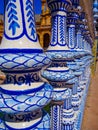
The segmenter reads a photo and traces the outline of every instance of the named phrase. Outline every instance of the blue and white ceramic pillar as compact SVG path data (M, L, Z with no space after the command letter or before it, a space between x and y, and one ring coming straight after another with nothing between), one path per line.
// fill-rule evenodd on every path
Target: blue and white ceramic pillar
M79 12L77 8L78 4L79 6L79 1L76 1L72 0L73 8L70 10L69 11L67 14L67 18L68 32L68 38L69 40L68 45L71 50L73 50L73 56L75 59L75 54L77 50L76 47L77 46L76 43L76 25L77 21L79 18ZM77 94L77 90L78 84L79 84L77 80L74 81L77 82L73 85L72 92L72 105L75 111L78 111L79 109L80 102L78 92ZM75 70L74 65L76 64L74 62L70 63L72 62L67 62L67 66L69 64L70 69L73 68L71 69L75 71L72 73L76 73L74 72L78 70ZM76 75L78 74L74 75L77 77Z
M47 0L48 5L51 11L52 19L52 32L50 44L48 49L47 50L47 55L51 57L52 61L51 67L56 67L53 69L58 69L56 70L61 72L60 73L59 77L60 76L58 84L59 85L55 85L56 83L55 79L53 84L54 86L54 92L56 92L57 98L60 94L61 96L61 100L63 100L65 105L70 106L71 102L71 100L72 94L70 89L66 90L67 88L66 83L65 83L67 79L66 80L66 76L70 77L69 80L71 77L69 76L72 76L71 73L67 73L63 76L65 77L61 76L60 75L62 75L62 69L65 69L66 63L66 58L68 57L69 59L73 57L70 52L66 38L66 27L67 11L71 4L72 3L68 0L60 0L62 1L57 0L53 1L51 0ZM71 104L71 109L69 108L73 117L71 118L74 118L74 112ZM68 117L63 120L64 123L64 121L66 122L68 121L70 117ZM52 119L56 118L55 117L53 113L56 111L52 111L52 112ZM53 108L55 108L55 104L53 104L51 109L54 110ZM64 118L64 108L63 110L63 118ZM54 125L57 126L54 121L53 121ZM70 111L66 109L65 111L69 112L67 111ZM62 95L62 91L63 93L65 95ZM58 107L59 109L59 105L58 103ZM58 120L62 120L62 119L58 119ZM53 129L58 130L54 128L51 129ZM57 99L55 98L54 98L55 100ZM58 122L57 122L58 124L60 123ZM58 128L61 129L63 128ZM70 54L68 54L69 52ZM60 118L59 116L58 118ZM72 123L71 125L73 125ZM62 113L62 110L61 111ZM66 126L66 123L65 124Z
M85 52L84 51L84 44L83 40L82 29L84 26L84 25L81 19L84 19L84 15L85 17L84 13L81 13L81 9L79 6L80 12L79 17L76 27L76 49L78 52L78 58L76 58L75 62L76 60L76 62L80 67L80 72L82 72L82 73L79 77L79 81L78 92L81 98L83 92L82 91L82 90L84 86L83 83L81 86L81 81L83 76L84 70L83 68L82 70L82 66L84 66L84 60L81 60L81 57L83 57ZM82 89L81 87L82 85Z
M67 11L70 6L71 3L70 0L64 0L66 1L60 0L62 1L57 0L53 1L51 0L47 0L48 6L50 8L52 19L52 29L51 34L52 32L51 38L50 45L48 49L48 51L51 50L51 51L54 50L61 50L65 51L63 50L68 49L67 45L66 36L66 26L67 28L66 23L67 15Z
M15 67L17 67L17 69L21 69L23 66L23 62L26 69L28 66L31 67L29 61L28 62L28 63L25 61L26 57L25 58L24 53L28 54L29 53L43 53L43 51L39 43L36 31L35 24L35 18L34 14L33 1L31 0L5 0L5 18L4 33L2 41L0 47L0 53L11 53L16 54L21 52L22 54L19 55L18 54L16 59L8 59L8 57L6 58L7 66L9 65L10 67L11 63L10 60L13 60ZM38 68L36 72L32 71L31 71L28 76L24 70L22 70L26 77L25 78L19 78L19 73L17 77L16 75L18 81L15 81L12 74L10 74L6 72L7 76L6 83L14 83L18 82L20 84L24 82L24 83L28 82L27 83L32 80L32 82L36 81L36 82L40 80L39 76L38 75L40 68L38 71ZM37 65L37 59L35 63L35 69ZM18 68L18 66L21 62L21 65L20 68ZM6 65L4 63L5 69L7 69ZM30 80L26 79L27 76L29 79ZM15 68L12 67L12 69L15 69ZM29 58L28 56L27 58ZM20 76L21 77L21 73ZM33 63L33 60L32 61Z
M66 97L64 101L63 116L63 130L71 130L72 129L73 130L74 129L74 125L76 121L76 114L74 110L74 108L72 104L73 92L72 90L74 86L73 86L75 83L75 79L73 78L74 79L70 79L66 82L66 86L64 87L69 87L70 89L69 88L69 92L70 93L66 94Z
M51 129L54 130L62 130L62 124L63 114L62 116L63 111L62 113L63 109L64 101L55 101L57 100L51 102Z
M71 71L66 67L59 67L51 66L42 71L42 76L48 80L49 82L53 87L54 88L53 93L53 97L51 103L52 103L51 108L51 129L54 130L62 130L63 128L63 123L65 119L67 123L71 118L72 123L73 122L75 121L73 121L74 117L74 114L73 109L71 103L71 99L72 93L71 88L70 90L66 84L66 82L74 77L73 73L71 73ZM68 125L70 128L70 126L74 124L73 123ZM69 118L64 118L64 116L68 117ZM63 108L65 105L65 109ZM65 113L63 112L66 111ZM67 108L69 109L66 109ZM72 110L69 110L70 109Z
M43 66L47 65L50 63L50 59L43 53L43 50L40 45L37 36L35 25L34 11L33 0L5 0L5 10L4 33L2 41L0 47L0 69L5 73L6 77L5 83L1 85L0 86L0 119L1 117L0 125L0 129L5 130L23 130L44 129L49 130L50 128L50 119L48 114L42 111L42 108L50 102L52 98L52 91L53 89L49 84L42 82L39 76L39 72Z
M77 40L76 37L76 30L77 22L79 18L80 9L79 11L78 7L79 9L79 0L71 0L72 4L72 9L71 7L69 11L68 9L67 18L68 31L69 37L69 42L68 42L70 50L71 49L76 49L77 44L75 43L77 43L76 40Z
M80 30L78 33L76 30L76 24L79 19L79 15L80 11L79 13L80 10L78 9L79 1L78 0L76 1L72 0L72 4L73 6L69 11L67 15L68 16L67 19L68 28L68 32L69 36L68 34L69 39L68 37L69 40L68 45L71 50L73 50L73 53L74 59L78 56L79 58L79 54L78 51L79 51L83 48L81 47L82 41L81 34ZM77 85L78 87L79 82ZM78 41L78 45L77 43Z
M81 48L82 42L82 36L79 24L76 25L77 30L76 35L76 49L79 50L84 48Z

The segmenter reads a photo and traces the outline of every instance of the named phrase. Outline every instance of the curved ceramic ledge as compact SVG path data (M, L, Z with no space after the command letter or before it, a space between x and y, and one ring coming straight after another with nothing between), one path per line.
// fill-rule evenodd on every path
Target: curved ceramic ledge
M14 95L18 95L29 94L34 93L39 91L45 87L45 83L41 82L36 83L38 82L34 83L30 83L32 84L29 86L25 84L23 84L19 86L20 85L8 84L4 84L0 86L0 92L4 94L9 94L10 96L10 94Z
M25 53L13 53L15 54L11 53L3 53L5 54L0 54L0 69L3 70L7 70L11 71L14 70L12 71L17 70L17 71L19 70L23 70L36 69L41 68L47 65L49 65L50 61L51 62L49 58L43 53L29 53L31 54Z
M21 122L16 125L16 123L5 122L5 126L10 130L31 130L32 129L40 123L41 123L42 119L43 118L32 121L28 122L30 123L26 122L22 123ZM36 123L35 124L35 122L36 122Z
M38 129L45 130L50 130L50 118L49 114L47 114L44 110L42 114L43 116L42 117L44 118L41 118L35 121L36 123L34 124L33 125L34 121L26 122L21 122L21 123L19 128L18 123L5 122L1 120L0 121L0 129L5 130L9 130L7 129L14 130L36 130L34 129L40 130ZM16 127L17 125L17 129Z
M48 80L51 81L59 82L60 81L65 81L74 77L74 73L73 75L72 72L68 69L70 68L64 67L52 67L48 68L41 73L42 76Z
M72 109L66 110L68 109L63 109L63 124L67 125L71 125L71 124L75 123L76 119L76 115L74 114L74 110Z
M52 94L53 88L48 83L44 83L41 82L37 83L32 83L31 86L25 85L19 85L21 86L15 85L16 86L12 85L12 86L8 84L9 85L1 85L0 90L1 90L0 93L0 107L1 107L0 111L3 112L7 113L11 113L15 114L13 113L28 112L33 111L37 109L39 109L43 107L48 104L51 100L52 98Z
M82 75L83 72L81 70L77 70L73 72L75 76L79 76Z
M73 59L78 57L78 58L82 57L86 55L89 56L89 55L86 51L82 50L77 50L79 49L75 50L74 49L72 50L47 50L46 54L47 54L50 59L66 59L64 60L68 59L66 60L70 59L68 60L75 60Z
M75 63L76 62L72 63L67 62L67 64L68 68L74 71L75 70L81 69L80 68L80 66Z
M75 51L73 50L47 50L46 54L47 54L49 58L53 60L54 59L65 59L66 60L67 59L72 60L73 59L74 61L74 55Z
M68 97L71 93L68 88L67 89L65 85L64 87L66 88L54 88L53 95L53 100L58 101L62 101L63 100L64 101L66 97Z

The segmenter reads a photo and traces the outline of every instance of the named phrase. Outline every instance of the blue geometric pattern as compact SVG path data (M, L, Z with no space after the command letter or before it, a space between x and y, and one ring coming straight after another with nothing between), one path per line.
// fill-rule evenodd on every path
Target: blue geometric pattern
M0 118L0 130L6 130L4 124L4 120L3 122Z
M75 40L75 27L69 27L68 31L69 35L69 40L68 45L70 49L74 49L76 45Z
M9 30L12 30L12 35L15 35L18 27L19 29L20 27L20 26L18 22L17 10L16 3L15 5L16 0L9 0L8 3L7 8L8 16Z
M33 1L31 0L25 0L27 1L21 0L8 0L10 1L6 2L7 6L6 4L6 9L5 18L7 22L7 24L5 26L4 34L6 38L7 39L11 40L15 40L19 39L25 35L27 38L28 39L35 42L38 40L37 38L35 24L35 20L33 6Z
M65 27L66 21L66 17L62 16L58 16L58 30L59 30L58 34L60 34L60 39L59 43L61 46L65 46L66 44L66 39L65 35L66 31L65 33L66 28Z
M43 118L42 122L35 128L31 130L51 130L51 128L50 121L51 121L50 117L48 113L44 112Z
M82 37L80 29L77 33L77 38L76 36L77 40L76 45L76 49L83 49L81 47L82 41Z
M66 31L65 25L66 23L66 16L62 16L58 15L52 18L53 25L52 26L52 36L50 45L53 46L59 45L60 46L65 46L66 44L66 35L65 37Z
M58 101L64 101L67 96L70 95L70 92L67 88L67 84L66 86L65 84L66 88L64 88L63 87L65 86L62 87L60 87L64 89L62 90L61 90L57 88L57 89L56 91L54 85L53 88L54 86L53 96L53 100ZM51 85L51 82L50 83Z
M51 11L51 13L55 12L59 10L59 11L63 11L66 12L70 5L70 1L68 0L47 0L48 5Z
M50 126L50 118L49 114L44 111L43 112L43 117L40 123L38 123L38 125L30 129L28 128L24 129L26 130L50 130L51 129ZM6 123L2 120L0 120L0 130L10 130L6 127L5 126L4 124ZM9 129L12 130L12 128ZM21 129L16 129L19 130ZM31 127L32 127L32 126L31 125Z
M80 130L81 128L83 116L84 108L85 108L86 98L88 93L88 89L90 84L90 79L89 79L86 84L86 85L85 89L83 93L84 93L81 100L82 101L79 108L79 111L77 119L74 125L74 129L76 130Z
M52 27L52 36L50 44L50 45L54 46L52 45L56 45L57 41L57 31L58 27L57 22L58 18L57 17L53 17L52 20L52 24L53 22Z
M33 1L29 0L26 0L26 10L25 8L26 11L27 21L29 25L28 29L30 30L30 35L29 33L28 31L28 36L29 34L31 38L32 37L33 40L35 40L37 35L36 34L35 24L34 13L33 5Z
M58 106L60 105L54 105L52 108L53 120L52 121L53 127L52 125L53 129L54 130L61 130L61 118L62 114L61 113L62 109L62 105Z
M56 51L58 50L54 51L49 51L49 50L46 52L49 58L52 59L60 59L61 58L66 61L66 59L73 59L74 56L76 52L74 50L70 51L63 50L61 51ZM77 53L79 53L78 51Z
M43 88L37 92L31 92L28 94L22 94L22 90L21 92L21 95L13 95L13 91L12 94L12 96L10 93L6 94L2 93L1 91L0 93L0 111L3 112L8 113L12 113L16 114L14 113L24 112L28 112L33 111L37 109L41 108L48 104L51 100L52 97L52 93L53 89L52 88L49 84L45 83L44 86L44 88Z
M33 69L38 68L42 68L42 66L48 65L50 63L50 59L44 54L36 54L38 53L34 54L28 54L22 53L19 53L15 54L1 54L0 57L0 69L5 70L23 70L31 68Z
M50 81L55 81L56 82L61 81L65 81L65 82L69 79L74 77L74 74L70 71L68 70L67 72L65 69L65 72L61 71L60 70L56 72L55 70L50 71L50 70L47 69L45 70L41 73L41 75Z
M52 36L50 46L67 46L66 39L66 12L70 5L70 2L66 0L59 0L61 1L57 0L53 1L54 0L47 0L48 5L51 11L51 14L53 14L52 19ZM60 10L61 12L61 14L59 14ZM54 13L57 11L58 13Z

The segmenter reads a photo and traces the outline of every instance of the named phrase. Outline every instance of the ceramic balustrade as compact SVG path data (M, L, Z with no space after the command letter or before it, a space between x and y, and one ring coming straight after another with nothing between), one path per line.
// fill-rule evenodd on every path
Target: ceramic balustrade
M74 59L73 54L68 46L68 44L66 38L67 37L66 32L66 25L67 11L71 4L71 2L66 0L67 1L61 1L57 0L53 1L51 0L47 0L48 5L50 9L52 18L52 32L51 39L49 47L46 52L48 56L52 59L52 65L51 63L50 68L47 68L44 72L49 69L51 68L53 72L52 73L55 72L54 67L60 72L59 77L59 83L56 79L57 75L56 75L54 80L51 83L50 80L50 79L48 79L50 83L53 87L54 85L54 91L56 93L56 97L58 97L57 95L61 95L59 94L63 92L60 90L64 89L66 90L64 96L65 94L64 99L62 94L61 98L60 96L59 102L63 97L63 101L65 105L62 106L64 107L63 111L62 116L63 114L63 120L61 119L60 118L62 117L58 117L56 120L55 117L55 111L52 111L52 125L52 129L59 130L62 128L60 127L58 128L56 123L61 124L59 123L60 121L61 120L62 120L61 125L63 121L64 130L67 126L67 130L68 129L72 127L73 128L76 117L75 116L71 102L72 96L72 91L69 87L69 89L66 89L70 86L65 82L69 79L67 78L66 80L66 76L69 77L70 77L69 80L70 82L71 77L70 73L67 72L64 76L63 78L62 75L60 79L60 76L62 72L61 70L66 67L66 58L68 62L69 61ZM58 109L60 108L58 103L56 106L52 104L52 110L58 105ZM53 100L54 99L53 101L55 101L58 99L54 98L55 97L55 93L54 92ZM68 117L68 121L66 117L65 119L64 116L67 116L66 113L69 113ZM70 105L70 109L69 110L65 109L65 108L69 107ZM69 120L73 120L72 121L70 124ZM45 78L47 78L47 74L46 76L44 75ZM51 73L50 75L51 79L52 78ZM56 121L59 120L59 122L57 122ZM54 120L55 118L55 123ZM58 82L58 86L57 84ZM70 114L69 112L70 110ZM57 114L58 116L58 113Z
M5 10L4 33L0 47L0 70L4 72L6 76L6 78L5 82L1 85L0 86L0 119L1 117L0 124L0 129L5 130L21 130L19 129L26 130L44 129L49 130L50 128L50 118L48 114L41 109L50 102L52 98L52 93L53 89L52 86L47 83L44 83L40 78L39 73L42 68L43 67L48 66L51 61L43 52L43 50L40 45L37 36L35 24L34 8L33 3L34 5L34 0L5 0Z
M74 74L76 73L75 77L76 75L78 78L77 88L77 92L75 91L78 95L80 100L80 104L78 106L79 110L78 108L79 111L77 112L77 117L78 115L77 119L80 115L80 113L83 113L83 109L85 108L82 108L83 102L83 100L82 102L84 96L87 91L86 91L90 82L90 74L91 73L87 74L87 68L90 68L90 57L89 59L88 55L91 54L91 47L89 43L86 43L86 46L84 42L84 38L82 32L83 30L84 32L83 28L86 26L80 21L77 26L74 25L76 25L75 21L74 24L70 19L70 16L67 21L69 21L68 24L68 29L69 39L69 43L68 43L70 48L76 50L77 50L78 53L74 54L75 63L74 64L76 64L80 67L80 68L76 70L72 68L74 68L74 65L73 66L73 67L71 67L71 63L70 62L68 63L67 64L68 67L73 70L74 73ZM78 10L77 17L77 22L79 19L79 14L78 16L79 12L82 16L81 15L80 20L84 19L84 13L82 13L82 15L80 10ZM76 44L75 42L75 38L74 40L75 34L76 31ZM77 122L79 121L77 120L76 123L76 124L80 125ZM75 1L73 0L73 5ZM72 17L71 17L72 20L74 18ZM76 29L75 27L77 27L77 31ZM77 74L80 73L80 75ZM81 112L78 112L80 111L81 109ZM71 11L72 13L72 8ZM70 15L70 10L69 13ZM74 128L76 128L75 126ZM71 45L73 46L70 46Z
M79 0L47 0L48 7L50 8L52 18L52 22L51 39L49 47L46 52L46 54L44 54L38 40L36 31L35 22L33 0L5 0L5 22L4 33L2 41L0 47L0 70L6 74L6 79L4 83L0 87L0 129L5 130L41 130L74 130L76 125L78 121L79 116L83 110L81 107L84 103L83 98L87 90L88 86L90 82L90 74L91 52L91 45L92 45L90 36L86 33L85 26L82 22L78 23L78 28L76 31L76 23L79 18L79 13L82 12L78 9L79 4ZM42 110L43 107L50 103L51 100L51 120L49 114ZM84 19L84 13L81 13L80 21ZM47 80L43 81L39 73L41 72L42 77ZM66 32L68 28L68 33ZM86 38L84 34L87 36Z

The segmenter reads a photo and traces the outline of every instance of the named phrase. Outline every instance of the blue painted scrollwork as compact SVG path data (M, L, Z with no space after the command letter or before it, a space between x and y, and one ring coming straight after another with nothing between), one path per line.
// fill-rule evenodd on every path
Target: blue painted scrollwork
M30 73L18 76L16 75L12 75L8 74L6 77L6 79L5 83L7 84L11 84L12 83L20 85L25 84L31 85L32 82L36 81L36 82L40 81L38 74L36 72L34 73Z

